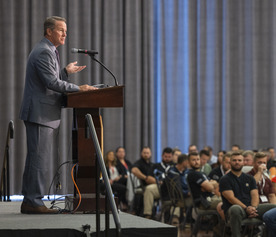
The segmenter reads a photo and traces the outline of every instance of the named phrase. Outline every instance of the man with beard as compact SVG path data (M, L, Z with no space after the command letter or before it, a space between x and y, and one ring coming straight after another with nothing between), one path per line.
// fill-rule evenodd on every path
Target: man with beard
M144 211L143 213L145 218L150 219L152 218L152 211L155 199L159 199L160 195L156 181L153 171L155 171L155 174L159 174L162 176L163 173L167 172L172 164L172 149L168 147L163 150L162 155L162 162L158 163L159 164L154 164L150 162L151 156L151 150L148 148L143 148L141 156L143 157L133 165L132 172L137 178L141 179L145 187L143 200L144 202Z
M242 172L244 158L241 152L232 152L230 159L231 171L227 174L222 177L219 185L222 196L223 203L222 208L227 219L229 220L232 234L231 236L236 237L241 236L241 223L243 219L250 218L257 218L262 219L263 214L268 210L276 206L276 205L272 204L259 204L259 197L255 179L253 177Z
M191 169L188 174L187 179L188 183L190 187L193 199L194 199L195 203L199 209L207 210L208 209L216 209L218 203L221 202L221 198L219 197L218 188L218 183L214 180L208 180L207 176L203 173L200 170L200 165L201 167L199 154L195 152L193 152L188 155L189 164L191 168Z

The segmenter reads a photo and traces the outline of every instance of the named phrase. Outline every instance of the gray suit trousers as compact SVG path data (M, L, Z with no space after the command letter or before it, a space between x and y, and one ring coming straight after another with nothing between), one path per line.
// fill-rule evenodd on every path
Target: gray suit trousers
M49 162L52 158L53 152L54 142L56 138L56 133L55 129L35 123L24 121L26 129L27 139L27 154L24 173L23 176L22 194L25 196L23 201L35 206L40 206L44 205L43 201L41 200L46 193L46 181L48 177Z

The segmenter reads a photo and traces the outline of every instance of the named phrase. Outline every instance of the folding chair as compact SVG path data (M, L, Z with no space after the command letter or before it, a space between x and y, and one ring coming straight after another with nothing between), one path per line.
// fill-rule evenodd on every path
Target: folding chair
M191 195L193 203L193 217L195 220L195 222L192 227L192 231L191 236L195 236L196 237L199 230L203 230L207 232L213 229L218 223L220 219L219 213L215 210L207 210L201 209L197 207L198 200L194 200L193 196L188 182L188 185ZM204 225L204 221L206 222Z
M255 228L260 226L264 224L265 223L261 220L257 218L247 218L243 220L242 219L242 224L241 224L243 228L242 235L243 236L253 237L254 231ZM227 236L226 235L226 229L229 228L230 230L230 224L226 219L223 231L223 237Z
M160 219L159 217L157 220L165 223L166 222L165 213L169 211L170 211L171 203L172 203L170 199L164 195L164 187L166 187L166 183L165 182L161 176L155 173L154 172L154 177L155 177L158 189L160 196L159 202L161 211Z
M143 199L144 187L140 179L136 177L133 173L130 173L130 179L131 179L134 196L133 203L132 201L131 211L134 211L136 215L141 216L143 212Z
M172 211L170 217L169 224L172 224L172 219L176 208L179 207L181 211L182 210L185 209L187 215L188 208L186 206L186 198L184 197L180 179L179 175L171 175L167 174L165 180L168 191L168 193L170 198L171 204L170 208L172 208ZM186 220L186 218L185 217L183 225L185 226Z

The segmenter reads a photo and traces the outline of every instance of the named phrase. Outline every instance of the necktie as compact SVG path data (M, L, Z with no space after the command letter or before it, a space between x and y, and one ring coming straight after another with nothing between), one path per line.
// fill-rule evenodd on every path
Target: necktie
M59 52L57 50L57 48L55 51L57 59L59 65L60 67L60 63Z
M61 78L60 69L60 59L58 50L56 49L55 51L57 59L58 65L57 70L59 77L60 78Z

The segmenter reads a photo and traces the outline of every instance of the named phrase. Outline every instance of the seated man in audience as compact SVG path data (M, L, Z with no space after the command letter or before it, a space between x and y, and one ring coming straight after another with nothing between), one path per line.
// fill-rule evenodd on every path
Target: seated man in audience
M220 180L222 176L226 174L226 173L230 171L231 166L230 165L230 158L231 152L227 153L223 156L221 165L220 166L213 169L208 176L209 178L209 179L217 181L219 183Z
M259 202L262 203L268 203L276 204L276 198L272 183L266 171L267 171L267 154L263 152L259 152L255 154L254 159L253 167L252 170L247 173L253 176L254 176L255 180L256 181L259 195Z
M209 158L210 156L208 163L211 167L215 164L217 163L218 157L213 154L213 148L210 146L204 146L204 147L203 149L208 151L209 153Z
M160 189L161 193L161 197L165 200L169 200L169 196L166 184L164 183L165 175L166 174L167 174L170 169L170 168L174 166L174 164L172 160L173 154L173 150L169 147L165 148L164 147L162 154L162 161L159 163L154 164L154 174L157 182L158 182ZM148 200L151 200L149 205L151 205L152 207L155 198L154 199L154 194L150 192L148 192L147 195L149 195ZM157 198L159 198L160 197L155 197ZM156 188L158 188L157 185Z
M222 177L219 185L222 196L223 203L222 208L224 211L226 217L230 222L231 232L233 237L237 237L241 236L241 224L243 219L248 218L258 218L262 219L263 214L270 209L276 206L276 205L272 204L259 204L259 197L255 179L253 177L242 172L243 162L244 164L244 158L241 152L233 152L230 159L231 171Z
M176 165L171 168L168 173L168 176L171 178L175 178L175 176L178 176L179 178L178 180L182 190L184 200L185 210L185 211L192 206L192 202L191 195L190 196L187 180L187 176L189 172L188 163L188 157L186 154L182 154L178 156L178 160ZM180 212L180 208L176 208L174 212L173 224L176 223L176 224L179 223Z
M157 186L153 171L156 169L162 173L168 171L172 162L172 149L170 148L166 148L163 150L162 157L162 162L157 164L152 164L150 161L151 156L151 152L149 148L144 148L142 151L142 158L133 165L132 172L133 174L144 182L145 188L143 200L144 200L144 212L143 210L144 217L149 218L147 219L152 218L152 210L154 202L154 199L156 199L160 198L160 194ZM143 155L146 151L147 155L145 156Z
M253 151L249 150L247 150L242 153L242 154L244 158L244 162L242 170L245 173L247 173L253 168L254 156L255 155Z
M197 146L194 144L190 144L188 148L188 154L194 152L198 152Z
M157 169L159 174L163 174L168 172L168 171L173 165L172 157L173 155L173 150L169 147L167 147L163 149L162 154L162 161L159 163L154 164L154 169Z
M276 208L274 208L266 212L263 216L263 221L264 221L268 231L268 233L267 237L273 237L275 236L276 228Z
M275 167L276 165L275 153L275 149L273 147L269 147L267 148L268 156L267 168L269 171L271 167Z
M182 152L181 151L179 148L174 148L172 154L172 162L175 164L177 164L178 158L179 154L180 156Z
M218 203L221 202L221 198L218 196L220 195L218 191L218 183L214 180L209 180L205 174L200 171L200 159L198 153L189 153L188 158L189 164L191 168L188 174L187 179L195 204L200 209L206 210L209 209L216 209Z
M172 177L175 175L179 176L182 190L183 192L184 197L188 197L190 196L189 191L187 180L187 176L189 172L188 165L188 157L186 154L182 154L178 156L178 160L176 165L172 167L171 168L168 173L169 178L170 177Z
M200 157L201 172L205 173L208 176L212 169L212 168L208 163L208 162L210 159L210 155L209 151L205 150L201 150L199 155Z
M140 179L143 187L145 187L152 184L156 184L156 181L154 177L153 170L153 165L154 165L151 161L151 149L148 147L143 147L141 153L141 158L137 161L136 161L132 167L131 172L134 175L139 179ZM140 211L143 206L141 206L140 202L140 198L138 205L136 198L134 202L136 204L134 208L136 213L136 214L140 215Z
M237 151L241 150L240 146L237 144L233 144L231 148L231 151Z

